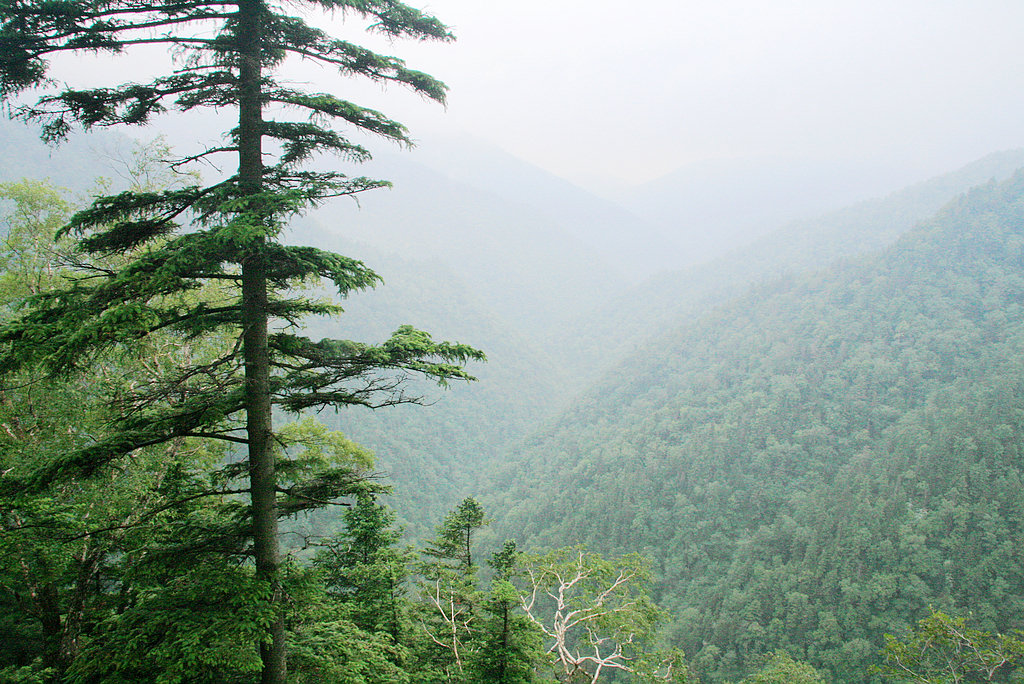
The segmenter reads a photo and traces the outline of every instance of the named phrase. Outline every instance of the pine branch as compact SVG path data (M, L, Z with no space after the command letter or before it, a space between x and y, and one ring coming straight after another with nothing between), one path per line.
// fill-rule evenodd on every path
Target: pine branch
M97 536L106 533L133 529L141 526L148 521L161 513L180 507L184 504L204 498L235 495L248 493L248 489L232 489L228 490L213 490L202 492L169 502L147 512L139 517L133 522L94 528L78 534L65 536L57 535L53 536L54 541L68 543Z
M248 444L249 442L248 438L237 437L221 433L202 431L183 432L180 436L187 437L221 440L239 444Z

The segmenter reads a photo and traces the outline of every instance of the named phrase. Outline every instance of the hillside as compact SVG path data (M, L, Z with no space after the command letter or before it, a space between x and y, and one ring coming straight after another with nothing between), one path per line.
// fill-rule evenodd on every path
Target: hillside
M505 222L512 215L497 195L487 195L421 167L395 165L421 177L397 176L398 189L379 197L367 196L349 219L320 215L298 227L297 240L359 255L383 275L387 284L374 292L362 293L345 303L346 315L322 331L325 335L377 340L402 323L414 323L441 338L471 342L488 352L489 362L476 371L480 382L444 393L428 390L433 405L322 415L324 419L376 451L381 469L398 490L394 503L412 533L421 534L464 495L475 493L520 441L604 370L620 362L632 348L658 336L667 321L686 320L772 276L828 263L840 257L888 244L959 191L1024 164L1024 152L994 155L958 171L877 200L784 228L756 246L699 269L654 278L645 285L627 290L607 269L588 274L586 264L599 262L591 252L554 250L533 258L530 251L549 248L529 237L530 226L510 226L504 232L473 234L472 221L485 221L502 210ZM451 207L444 230L415 233L413 216L445 202ZM584 316L581 302L614 286L624 293ZM550 259L562 260L562 269L547 273L538 263ZM486 244L522 243L521 247L485 251ZM605 279L602 288L580 285L593 275ZM395 245L408 247L407 257L395 256ZM357 242L370 236L377 247ZM575 268L580 280L568 277ZM411 199L404 209L399 199Z
M373 411L356 407L334 412L321 412L319 419L375 451L378 469L396 490L391 502L412 536L429 536L438 519L477 487L483 465L492 462L536 425L536 420L557 405L569 383L549 354L491 310L455 273L436 261L414 261L363 249L359 252L385 280L385 285L342 302L346 312L339 318L312 321L308 328L311 335L378 342L402 324L414 324L439 339L467 342L487 351L488 363L472 365L471 371L479 380L469 384L458 383L446 390L423 384L410 384L409 395L422 396L425 406L403 405Z
M0 167L0 181L15 181L23 178L48 179L54 184L80 194L94 190L98 179L105 178L116 187L123 181L124 165L129 158L133 144L130 138L110 131L99 131L87 134L73 134L58 146L48 147L40 141L38 129L0 116L0 156L4 160Z
M1024 150L994 153L964 167L884 196L835 210L818 217L785 224L748 245L706 263L685 269L660 274L607 300L594 310L581 311L551 337L551 348L564 350L561 357L571 375L584 381L594 381L643 344L680 322L701 316L706 310L745 293L750 287L785 275L825 267L838 259L883 249L919 222L925 220L962 192L993 179L1005 179L1024 164ZM602 340L598 346L590 340Z
M674 614L673 641L685 648L708 681L719 682L753 669L761 652L782 647L845 682L871 681L867 673L885 631L899 631L931 605L973 615L985 629L1020 628L1024 605L1024 463L1021 450L1024 420L1018 401L1024 378L1024 174L1000 184L989 184L965 195L881 254L844 261L825 271L768 282L640 349L521 449L515 461L494 479L488 503L504 513L500 531L535 546L585 542L602 551L639 550L657 559L662 601Z

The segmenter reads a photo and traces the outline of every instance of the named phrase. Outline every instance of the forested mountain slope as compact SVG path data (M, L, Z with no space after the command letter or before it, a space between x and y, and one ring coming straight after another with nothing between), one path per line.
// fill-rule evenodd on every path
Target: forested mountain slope
M829 262L839 256L889 243L916 221L969 185L1005 174L1024 162L1024 153L1004 153L878 201L863 204L815 221L791 225L757 248L738 253L735 260L655 280L639 290L628 291L630 300L595 316L570 318L568 312L584 309L581 302L623 286L625 280L588 251L551 247L549 241L572 240L549 226L551 213L533 213L495 193L472 193L459 181L451 181L415 165L395 163L400 172L395 191L363 197L361 210L342 204L343 214L323 213L297 227L301 241L360 256L385 278L385 286L346 301L346 311L325 335L378 340L402 323L415 323L441 338L467 341L487 351L490 362L475 370L481 381L443 393L429 392L438 402L428 407L397 407L375 412L356 409L321 417L377 452L380 468L396 487L395 506L414 535L429 531L429 525L465 495L474 493L509 450L604 368L620 361L631 347L657 335L666 321L687 318L769 276ZM417 215L432 216L438 228L417 232ZM408 245L409 258L395 257L394 246ZM540 224L512 225L521 218L532 214ZM547 241L535 241L532 233L548 229ZM382 247L357 243L362 238ZM604 281L592 287L590 278Z
M480 469L498 459L504 451L535 427L537 419L559 405L569 383L549 354L495 313L455 274L436 261L414 261L380 253L363 247L358 252L385 280L385 285L341 302L346 311L341 317L311 321L309 334L363 340L381 340L402 324L415 323L439 339L467 341L487 351L488 361L469 368L478 381L453 385L446 391L425 383L409 385L409 394L422 396L427 406L401 405L374 411L354 406L320 414L319 419L376 452L378 469L396 490L391 502L412 536L430 535L437 520L463 498L474 491L483 474Z
M903 233L970 188L993 179L1005 179L1024 164L1024 149L992 154L962 168L879 198L859 203L815 218L791 223L748 245L707 263L683 270L663 273L604 302L597 309L581 312L554 333L550 346L561 351L567 371L579 381L594 381L643 343L663 332L666 325L699 316L708 309L743 294L750 286L788 274L825 267L837 259L876 250L891 244Z
M662 602L674 612L674 642L685 647L707 681L718 682L750 670L767 650L782 649L829 672L834 682L872 681L868 672L886 631L897 631L923 615L928 605L973 615L983 629L1024 628L1024 441L1024 174L971 191L879 255L844 261L828 270L764 284L642 348L517 453L515 462L494 478L488 508L504 512L501 531L533 546L582 541L602 551L640 550L656 559Z

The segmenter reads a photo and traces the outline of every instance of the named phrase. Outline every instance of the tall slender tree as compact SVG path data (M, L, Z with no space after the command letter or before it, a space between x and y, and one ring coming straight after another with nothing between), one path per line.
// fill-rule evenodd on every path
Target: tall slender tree
M473 561L472 548L478 531L489 522L482 506L474 498L466 498L453 510L447 514L437 529L437 537L428 541L422 553L429 558L419 564L420 627L426 639L421 644L420 661L423 669L436 669L443 673L446 681L467 681L468 658L480 647L477 638L479 617L477 604L480 596L477 586L477 565Z
M312 340L274 327L274 321L293 323L304 315L337 312L334 306L294 295L295 285L320 278L332 281L342 295L376 284L378 276L358 261L312 248L285 245L278 239L289 218L326 199L383 186L384 182L337 173L301 170L300 164L321 151L334 152L357 162L369 158L369 151L330 127L335 122L408 144L406 128L386 116L326 93L308 92L283 83L276 75L287 58L303 58L382 83L396 83L443 103L445 85L401 62L332 36L291 11L350 13L371 21L371 29L391 37L447 41L453 37L439 20L394 0L310 0L276 3L265 0L3 0L0 4L0 94L14 115L41 123L44 139L58 141L76 126L141 125L167 110L186 111L201 107L234 108L238 121L221 143L174 162L180 165L226 154L237 158L237 172L209 184L154 192L128 192L98 199L63 228L92 253L131 252L132 258L120 269L82 268L63 290L37 295L20 319L0 330L3 371L34 366L59 375L88 364L99 353L126 347L157 330L189 337L228 332L238 340L215 361L183 369L124 398L120 420L103 440L59 457L33 481L0 482L3 487L32 487L54 478L89 475L141 447L187 436L241 442L247 450L252 548L258 578L277 588L279 555L276 524L284 500L289 511L316 505L339 491L345 477L330 469L286 488L278 482L279 459L273 425L274 406L289 412L340 404L382 405L407 400L393 371L422 373L441 382L467 377L463 363L483 355L467 346L435 342L425 333L404 326L383 344L372 346L337 340ZM55 87L48 59L63 53L124 53L142 45L162 45L175 52L175 67L148 82L106 87ZM264 682L283 682L286 674L284 623L279 610L261 647ZM216 299L194 295L208 281L222 284ZM291 109L304 114L301 120L272 119Z
M469 578L474 576L477 565L473 562L472 543L475 535L481 528L490 523L482 506L473 498L467 497L452 511L446 515L442 523L437 529L437 537L429 542L423 553L437 559L437 565L445 569L454 570Z
M345 530L335 537L322 542L313 563L323 574L326 587L345 605L353 622L366 631L388 633L396 643L404 638L407 599L404 586L410 571L413 553L411 549L399 547L402 532L394 527L396 517L393 511L377 502L371 495L361 495L353 505L344 512Z

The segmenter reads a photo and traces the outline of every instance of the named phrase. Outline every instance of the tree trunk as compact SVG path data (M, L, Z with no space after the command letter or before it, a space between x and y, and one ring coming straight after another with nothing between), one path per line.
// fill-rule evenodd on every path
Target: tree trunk
M53 667L63 672L61 660L61 642L63 624L61 618L58 592L56 586L51 582L38 586L30 585L29 590L34 604L34 608L40 620L45 647L43 657L43 663L45 667Z
M261 643L260 649L263 666L261 682L265 684L284 684L287 672L283 607L278 571L279 559L276 496L277 489L270 394L270 358L268 344L268 292L265 258L260 239L244 256L242 262L243 352L245 368L246 413L254 553L257 577L270 583L273 590L271 602L277 614L270 627L269 641ZM261 6L259 0L241 0L238 5L239 97L239 183L243 193L256 194L263 190L261 60Z

